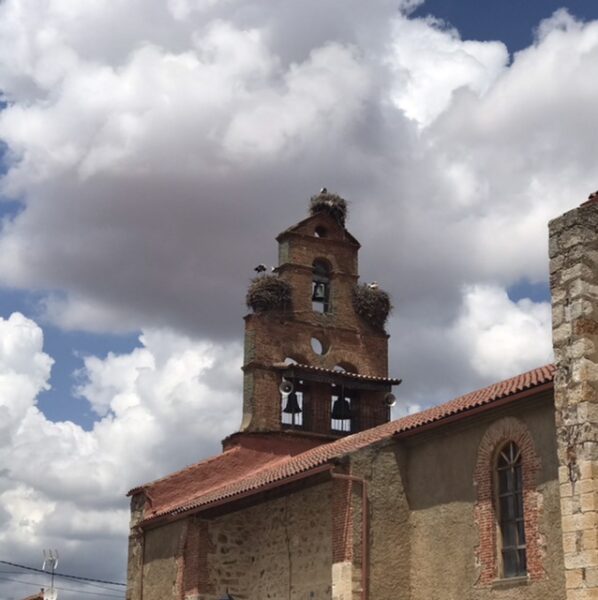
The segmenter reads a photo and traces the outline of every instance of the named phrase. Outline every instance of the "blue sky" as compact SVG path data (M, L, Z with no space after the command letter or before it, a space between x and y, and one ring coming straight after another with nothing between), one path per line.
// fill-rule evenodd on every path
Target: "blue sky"
M395 416L415 411L551 361L547 244L547 221L582 202L597 187L594 146L598 130L598 3L550 1L428 1L407 17L396 8L409 2L347 0L213 3L193 0L124 0L118 3L6 0L0 3L0 86L9 101L0 112L0 194L0 378L0 461L11 466L0 473L0 547L10 547L16 562L36 564L39 547L64 548L64 570L117 580L124 576L127 527L126 489L218 451L221 439L240 426L243 299L256 263L276 261L276 234L306 216L309 197L324 186L350 201L348 228L361 242L361 281L376 281L392 295L395 310L389 322L391 375L402 378ZM21 591L0 584L0 597L22 597ZM28 317L8 319L15 310Z
M530 45L533 41L534 31L540 21L560 8L567 7L571 13L584 20L591 20L598 17L598 5L591 0L571 0L565 3L553 0L503 0L496 2L489 0L472 1L452 0L428 0L415 11L415 16L424 16L430 14L446 21L458 29L463 39L484 40L502 40L508 47L510 52L515 52Z

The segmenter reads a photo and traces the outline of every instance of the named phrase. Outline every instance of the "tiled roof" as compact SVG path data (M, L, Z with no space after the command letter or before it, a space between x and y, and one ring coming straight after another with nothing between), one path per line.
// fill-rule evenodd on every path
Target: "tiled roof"
M146 517L152 518L158 515L176 511L182 505L191 503L210 494L214 490L220 490L238 479L246 478L255 472L270 468L294 455L302 453L322 441L311 438L300 438L283 434L270 436L269 435L243 435L240 443L229 448L221 454L190 466L167 476L131 490L129 495L144 491L149 501L145 511Z
M292 363L276 363L272 366L277 370L295 369L302 372L325 374L349 380L353 380L377 383L386 383L394 385L400 384L402 379L384 377L361 374L319 367L311 365Z
M294 455L284 454L265 451L272 440L265 441L262 452L240 447L235 447L214 458L197 464L163 479L133 491L144 489L153 503L145 517L146 521L168 514L177 514L203 507L259 489L267 485L317 468L332 460L398 434L411 431L485 405L489 405L502 399L553 382L555 365L546 365L462 396L440 405L343 438L333 442L322 444Z

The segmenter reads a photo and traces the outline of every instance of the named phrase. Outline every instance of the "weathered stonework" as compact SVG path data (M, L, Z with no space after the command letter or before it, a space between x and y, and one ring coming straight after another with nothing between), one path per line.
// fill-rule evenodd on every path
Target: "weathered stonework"
M300 600L307 598L330 598L332 582L331 511L331 484L327 483L312 487L207 521L210 549L207 555L207 572L209 576L209 588L199 595L200 600L219 600L227 589L239 600L277 599Z
M567 593L567 600L598 599L598 312L598 202L594 199L552 221L550 225L550 267L553 304L553 344L558 371L555 380L555 402L558 443L560 492Z

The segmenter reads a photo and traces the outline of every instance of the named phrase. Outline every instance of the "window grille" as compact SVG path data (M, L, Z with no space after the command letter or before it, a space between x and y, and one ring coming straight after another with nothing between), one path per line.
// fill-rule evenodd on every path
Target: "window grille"
M502 562L502 576L506 578L527 575L526 552L523 500L522 460L520 450L514 442L509 442L500 450L497 462L498 520L500 532L500 555Z

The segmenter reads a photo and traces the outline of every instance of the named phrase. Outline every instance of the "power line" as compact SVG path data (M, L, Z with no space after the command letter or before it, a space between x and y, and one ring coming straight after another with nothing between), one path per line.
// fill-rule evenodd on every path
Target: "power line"
M55 586L56 591L57 590L73 592L77 594L81 594L99 596L106 597L123 599L125 597L119 595L100 593L102 592L95 592L79 590L71 588L67 588ZM0 580L8 581L25 585L28 585L40 588L40 583L34 583L16 579L4 577L0 576Z
M126 587L126 584L121 582L116 582L104 580L72 575L57 573L55 573L55 576L75 580L93 582ZM47 571L40 569L15 563L7 561L0 560L0 564L3 564L39 573L47 574Z
M84 586L88 586L96 588L113 592L118 591L111 587L106 584L101 584L90 582L85 581L73 580L73 583ZM24 573L22 569L18 570L0 570L0 574L5 575L26 574L30 574L28 573ZM31 576L37 577L43 575L43 573L30 573Z

